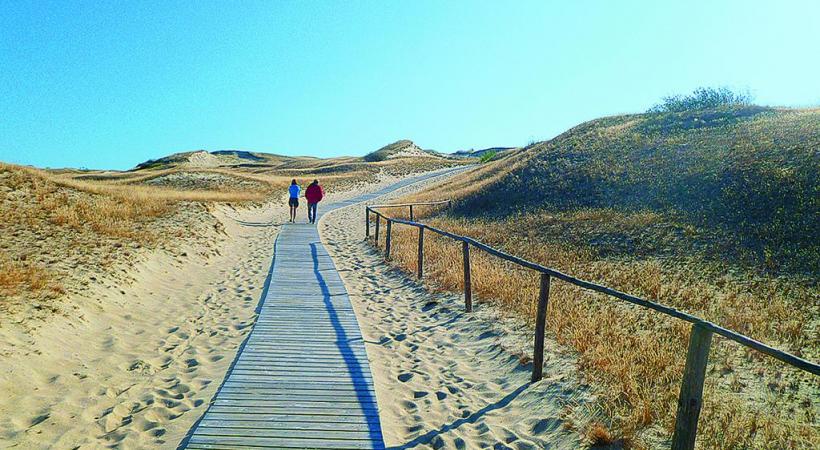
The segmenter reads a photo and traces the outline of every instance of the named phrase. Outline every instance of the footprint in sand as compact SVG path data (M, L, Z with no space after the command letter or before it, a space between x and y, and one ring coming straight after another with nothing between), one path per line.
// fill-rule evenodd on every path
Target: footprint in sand
M26 428L31 428L43 422L49 418L50 417L50 413L42 413L44 414L37 415L32 418L28 421L28 427Z
M418 406L415 402L405 400L400 402L401 406L407 411L410 412L416 410Z
M173 392L163 389L156 389L155 392L157 394L165 399L181 400L185 396L181 393Z
M562 422L557 419L541 419L531 425L531 432L535 435L540 435L556 431L561 427Z

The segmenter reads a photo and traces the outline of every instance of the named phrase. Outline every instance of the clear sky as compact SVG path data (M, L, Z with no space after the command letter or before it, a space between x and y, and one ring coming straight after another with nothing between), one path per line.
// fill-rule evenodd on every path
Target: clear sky
M315 156L362 155L397 139L410 138L421 146L447 152L468 148L521 145L551 137L580 122L605 115L643 111L667 94L687 93L700 86L724 86L749 90L760 104L798 106L820 104L820 1L524 1L506 2L416 1L324 2L292 1L97 2L0 0L0 161L51 167L129 168L147 159L192 149L237 149Z

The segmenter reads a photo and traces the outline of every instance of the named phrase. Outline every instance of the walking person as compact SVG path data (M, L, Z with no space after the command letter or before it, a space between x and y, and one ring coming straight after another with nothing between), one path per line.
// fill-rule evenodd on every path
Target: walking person
M318 180L315 179L307 188L305 192L305 197L308 203L308 219L310 223L315 224L317 216L317 206L324 196L323 188L319 184Z
M295 222L296 214L297 209L299 205L299 195L301 191L300 187L295 179L293 179L291 184L289 187L289 196L290 218L290 222Z

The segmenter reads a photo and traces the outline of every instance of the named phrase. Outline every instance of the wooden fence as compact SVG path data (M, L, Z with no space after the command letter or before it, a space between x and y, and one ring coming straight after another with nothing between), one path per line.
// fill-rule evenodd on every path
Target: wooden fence
M679 396L675 428L672 440L672 450L690 450L694 448L708 358L713 334L717 334L815 375L820 375L820 365L774 348L749 337L665 305L631 295L594 283L576 278L556 270L509 254L466 236L461 236L414 221L414 206L451 205L450 199L436 202L373 205L365 207L366 238L370 237L371 215L375 216L375 246L379 246L380 223L383 219L386 223L384 242L386 259L390 259L392 227L394 223L419 228L418 253L418 278L423 278L424 252L424 232L429 231L462 242L465 310L469 312L472 308L470 249L475 247L489 254L540 273L540 287L535 324L532 381L536 382L542 378L547 309L551 279L556 278L565 282L647 308L692 324L686 361ZM387 217L377 209L381 209L410 207L410 220Z

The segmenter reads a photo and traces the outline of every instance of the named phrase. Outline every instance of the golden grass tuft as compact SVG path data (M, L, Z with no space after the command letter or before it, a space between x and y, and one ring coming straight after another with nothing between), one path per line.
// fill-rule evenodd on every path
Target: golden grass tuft
M58 296L64 293L63 287L55 278L52 273L41 266L23 261L17 261L9 259L5 256L0 256L0 295L3 297L12 297L20 295L24 293L29 293L50 298Z
M622 444L622 441L614 437L608 428L600 422L595 422L590 426L586 432L586 439L591 448L597 448L611 446L618 444Z

